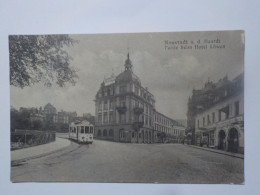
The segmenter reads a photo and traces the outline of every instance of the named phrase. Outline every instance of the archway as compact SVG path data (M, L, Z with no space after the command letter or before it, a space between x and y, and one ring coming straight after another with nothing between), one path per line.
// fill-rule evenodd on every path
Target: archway
M218 136L218 141L219 139L218 144L218 149L225 150L226 146L225 140L226 136L225 132L223 131L225 130L220 130Z
M110 129L109 132L109 136L112 137L113 137L114 134L112 129Z
M239 138L237 129L236 128L232 128L231 130L230 128L228 139L228 151L233 152L237 152L238 150L239 143L238 142L238 138Z
M104 137L108 136L107 135L107 131L108 130L104 129L103 134Z
M98 134L96 135L101 136L101 130L98 130Z

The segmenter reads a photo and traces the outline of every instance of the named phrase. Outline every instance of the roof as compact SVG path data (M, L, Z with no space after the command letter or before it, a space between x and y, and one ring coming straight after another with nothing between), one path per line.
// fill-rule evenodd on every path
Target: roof
M140 79L130 70L125 70L125 71L121 73L117 76L115 81L120 83L122 82L126 82L133 81L139 83L141 85Z
M89 121L85 120L81 121L76 121L71 123L70 126L75 126L73 125L78 126L93 126Z

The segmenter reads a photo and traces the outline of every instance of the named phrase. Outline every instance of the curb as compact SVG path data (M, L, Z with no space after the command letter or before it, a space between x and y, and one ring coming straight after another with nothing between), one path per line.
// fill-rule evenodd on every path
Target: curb
M213 150L201 147L190 145L186 145L186 146L194 148L203 150L211 152L220 154L233 157L237 158L244 159L244 155L242 156L242 154L238 154L238 155L230 153L222 152L217 150ZM240 155L241 155L241 156L237 156Z
M60 148L59 149L48 152L33 156L19 159L15 160L11 160L11 167L17 166L25 162L26 161L33 159L34 159L50 155L51 154L62 151L63 150L68 147L70 147L71 143L70 144L70 145Z

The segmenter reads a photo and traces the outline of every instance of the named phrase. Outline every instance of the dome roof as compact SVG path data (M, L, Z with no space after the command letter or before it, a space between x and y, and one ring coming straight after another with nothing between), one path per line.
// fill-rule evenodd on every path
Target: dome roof
M118 82L128 82L132 81L140 84L141 85L140 79L130 70L125 70L125 71L121 73L117 76L115 81Z
M127 59L125 61L125 71L118 75L115 80L117 82L127 82L131 81L136 82L140 84L141 84L140 80L132 71L132 63L129 56L129 52L127 55Z

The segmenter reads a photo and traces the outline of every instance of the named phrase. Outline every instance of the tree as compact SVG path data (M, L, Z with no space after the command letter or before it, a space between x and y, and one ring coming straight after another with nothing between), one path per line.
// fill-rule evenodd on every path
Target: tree
M72 59L68 54L64 47L69 47L78 41L74 40L67 35L10 35L9 38L10 67L10 84L14 86L22 88L26 86L30 86L36 83L43 82L45 86L51 87L53 83L55 83L62 88L67 82L74 84L76 83L77 73L76 75L76 70L69 66Z
M16 129L30 129L31 127L30 117L30 113L29 110L25 109L23 109L19 111L18 112L15 108L11 109L11 118L10 116L11 120L11 131L14 131Z

